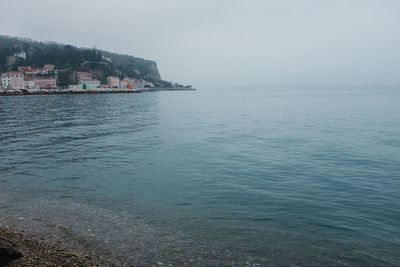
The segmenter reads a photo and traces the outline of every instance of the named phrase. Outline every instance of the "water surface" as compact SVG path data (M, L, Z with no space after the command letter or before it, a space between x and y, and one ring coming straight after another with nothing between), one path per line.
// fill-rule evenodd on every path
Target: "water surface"
M400 94L395 91L365 90L222 90L215 89L190 92L165 92L133 94L13 96L0 98L0 221L43 233L66 236L86 247L92 247L109 261L119 264L144 264L205 265L346 265L391 266L400 265L400 103Z

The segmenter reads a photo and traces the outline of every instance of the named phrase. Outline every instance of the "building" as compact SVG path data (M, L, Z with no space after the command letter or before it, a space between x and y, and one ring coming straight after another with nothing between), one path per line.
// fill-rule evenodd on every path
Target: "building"
M14 53L14 57L20 58L26 60L27 59L26 52L17 52L19 53Z
M44 69L46 72L50 72L54 71L55 67L55 65L51 64L46 64L44 65Z
M111 63L112 61L112 59L108 57L106 57L103 55L102 54L102 59L103 59Z
M120 88L126 89L126 88L131 89L141 89L145 87L154 87L154 84L150 82L141 79L129 78L124 78L123 81L120 82ZM129 88L128 88L128 84L129 84Z
M82 80L80 84L81 84L83 90L84 89L90 89L99 88L101 83L100 80L92 79L88 79L86 80Z
M24 76L22 72L14 71L10 71L12 72L6 72L1 75L1 83L2 87L7 88L21 89L24 88Z
M145 80L139 79L134 79L134 81L133 88L138 89L142 89L144 88Z
M36 78L34 79L36 88L47 88L45 89L55 88L56 86L56 79L52 78L42 77L38 78Z
M16 63L17 61L17 57L13 56L8 56L7 59L7 63L8 65L12 65Z
M124 80L126 79L120 81L120 83L119 88L122 89L128 89L128 88L130 89L132 87L128 80Z
M32 68L29 66L18 66L18 71L23 72L21 73L26 74L27 71L32 71Z
M144 81L143 86L145 88L154 88L155 87L153 83L148 81Z
M74 72L73 75L73 82L78 83L80 83L85 80L90 80L91 78L91 74L87 72Z
M31 76L31 77L35 76L39 74L41 74L42 70L43 69L32 69L30 70L26 70L25 73L26 76Z
M109 87L114 88L118 88L120 85L120 81L119 77L113 76L109 76L108 75L107 80Z
M35 83L35 79L32 77L24 77L24 88L33 89L39 89L39 88Z
M41 69L41 74L45 75L55 72L55 65L49 64L45 64L42 70Z
M122 80L127 81L131 84L134 84L136 80L135 78L125 78Z
M69 89L73 90L78 89L82 89L82 84L71 84L73 85L69 85L68 88Z
M133 78L125 78L122 80L127 82L126 87L120 87L123 88L129 89L136 88L136 82L137 80Z

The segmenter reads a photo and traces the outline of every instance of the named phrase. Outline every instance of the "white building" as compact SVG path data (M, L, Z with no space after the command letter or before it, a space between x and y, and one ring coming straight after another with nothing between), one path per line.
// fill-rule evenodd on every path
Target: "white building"
M129 81L125 80L121 80L119 86L120 89L127 89L127 88L132 86L130 84Z
M17 53L14 53L14 55L15 57L20 58L26 60L27 57L26 52L21 52Z
M24 83L24 76L22 72L13 71L11 72L6 72L1 75L1 85L5 88L14 88L20 89L25 88Z
M30 77L25 77L24 80L24 88L33 89L39 89L39 86L36 86L35 81L36 80Z
M43 68L46 72L49 72L54 71L55 67L55 65L51 64L45 64Z
M55 65L51 64L45 64L43 68L42 70L41 68L41 74L45 75L48 74L55 72Z
M72 89L73 90L78 89L82 89L82 84L72 84L74 85L69 85L68 89Z
M151 87L149 88L154 88L155 87L153 83L148 81L144 81L143 86L148 88Z
M113 76L109 76L108 75L107 80L109 87L114 88L119 88L120 84L120 80L119 77Z
M101 83L100 80L92 79L88 79L86 80L82 80L80 84L81 84L83 90L84 89L90 89L99 88Z

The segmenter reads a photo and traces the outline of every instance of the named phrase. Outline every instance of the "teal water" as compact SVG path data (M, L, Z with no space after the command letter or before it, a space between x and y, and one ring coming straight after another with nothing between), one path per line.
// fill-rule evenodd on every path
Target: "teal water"
M51 235L68 235L72 242L94 246L94 250L118 265L135 265L163 264L203 266L207 265L316 266L400 266L400 93L395 91L371 90L220 90L216 89L191 92L164 92L132 94L15 96L0 98L0 222Z

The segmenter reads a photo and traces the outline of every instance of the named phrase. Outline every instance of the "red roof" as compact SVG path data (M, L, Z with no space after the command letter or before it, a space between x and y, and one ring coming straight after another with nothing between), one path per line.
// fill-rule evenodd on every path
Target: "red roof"
M86 72L75 72L75 74L82 75L90 75L90 73Z
M43 81L48 80L56 80L53 78L42 77L38 77L34 80L39 80Z
M21 75L24 73L17 71L9 71L11 72L6 72L3 74L21 74Z
M89 81L100 81L96 79L81 79L80 81L82 82Z

